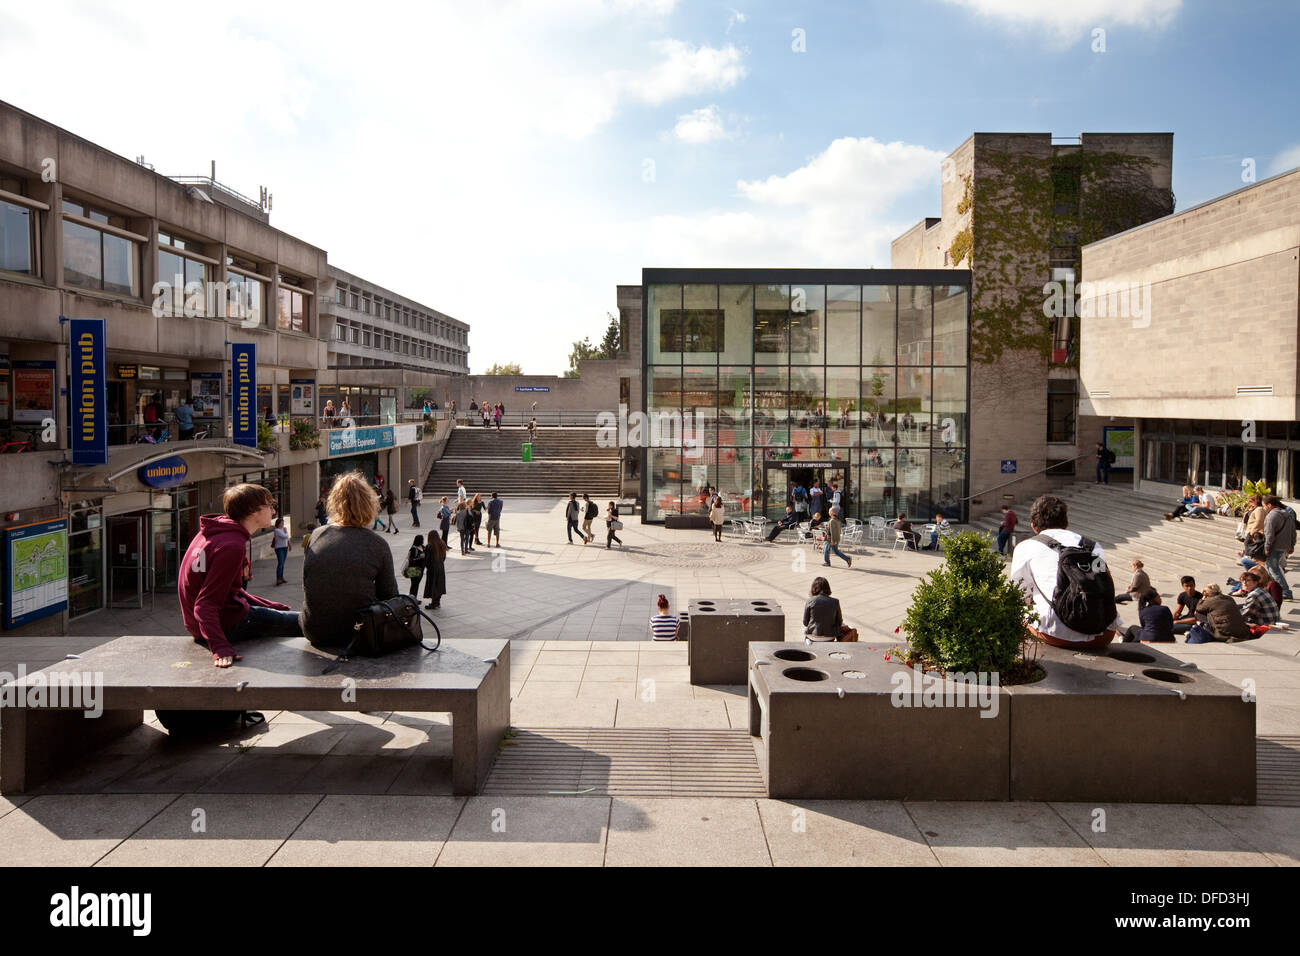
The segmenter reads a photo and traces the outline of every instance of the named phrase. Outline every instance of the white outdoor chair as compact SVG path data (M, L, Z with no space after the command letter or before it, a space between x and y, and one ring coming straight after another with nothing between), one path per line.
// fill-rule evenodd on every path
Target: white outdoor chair
M884 541L886 528L885 519L881 516L874 516L870 518L869 535L869 540L875 540Z
M797 537L797 541L801 543L807 541L811 536L809 522L801 522L796 525Z
M901 545L906 551L908 546L908 540L906 535L903 531L895 530L895 536L894 545L891 550L895 550Z

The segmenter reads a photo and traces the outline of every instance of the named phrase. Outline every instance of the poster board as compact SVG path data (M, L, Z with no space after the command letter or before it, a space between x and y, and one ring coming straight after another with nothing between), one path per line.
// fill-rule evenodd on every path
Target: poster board
M51 361L17 361L12 363L13 395L13 422L39 423L48 418L55 418L55 363Z
M30 621L58 613L67 607L68 562L67 519L57 519L4 529L5 582L3 627L13 629Z
M191 374L191 392L195 418L212 420L221 418L221 372L196 372Z

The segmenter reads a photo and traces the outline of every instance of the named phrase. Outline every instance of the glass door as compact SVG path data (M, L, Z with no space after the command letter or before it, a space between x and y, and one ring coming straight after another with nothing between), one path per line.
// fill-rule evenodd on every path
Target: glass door
M151 562L149 568L150 590L156 592L160 590L169 591L176 589L180 554L177 549L177 541L175 531L175 516L171 510L152 510L148 512Z
M143 608L143 518L139 516L116 516L106 519L109 545L110 608Z
M778 467L766 467L765 473L763 504L762 514L772 521L777 521L785 516L785 508L788 502L788 475L785 469Z

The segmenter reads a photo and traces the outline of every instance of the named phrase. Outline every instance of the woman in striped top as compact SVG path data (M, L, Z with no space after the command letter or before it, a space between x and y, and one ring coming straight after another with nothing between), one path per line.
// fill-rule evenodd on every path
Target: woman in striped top
M653 641L673 641L677 639L678 621L677 617L669 613L669 602L665 594L659 594L657 604L659 613L651 617L650 621Z

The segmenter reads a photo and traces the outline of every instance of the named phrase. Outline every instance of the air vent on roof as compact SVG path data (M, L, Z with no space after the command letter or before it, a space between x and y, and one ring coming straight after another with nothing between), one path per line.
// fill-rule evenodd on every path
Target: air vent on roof
M1246 386L1240 385L1236 387L1236 396L1267 396L1273 394L1273 386L1271 385L1258 385Z

